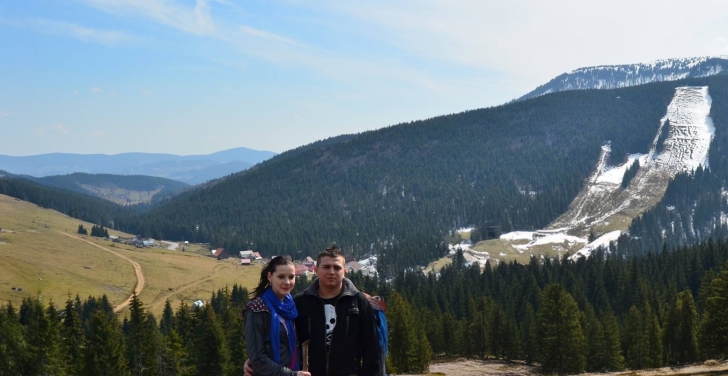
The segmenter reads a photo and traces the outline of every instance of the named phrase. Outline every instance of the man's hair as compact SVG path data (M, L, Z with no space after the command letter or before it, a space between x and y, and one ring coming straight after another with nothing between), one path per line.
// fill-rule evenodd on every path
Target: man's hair
M316 262L316 266L318 267L323 256L324 257L330 257L335 258L340 257L344 257L340 249L337 245L333 244L331 244L318 254Z

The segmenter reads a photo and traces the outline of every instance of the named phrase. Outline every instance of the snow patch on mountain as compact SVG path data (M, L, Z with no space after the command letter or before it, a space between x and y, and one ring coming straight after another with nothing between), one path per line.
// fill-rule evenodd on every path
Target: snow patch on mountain
M647 154L633 154L628 156L628 160L623 164L615 167L605 166L602 169L602 173L597 177L596 182L601 183L621 184L627 169L633 164L635 160L639 160L639 165L644 165L647 158Z
M586 186L572 203L568 211L551 224L548 228L553 230L567 228L570 234L584 237L598 227L597 233L607 230L603 241L613 241L620 236L616 228L626 231L632 219L656 204L662 197L670 180L681 172L692 172L699 167L707 167L710 144L714 136L715 130L709 113L712 102L707 87L679 87L667 109L666 114L660 121L660 126L649 151L645 154L634 154L627 156L627 161L619 166L607 166L611 150L610 143L604 145L596 167ZM639 160L640 168L627 187L623 189L621 183L627 169L635 160ZM576 254L587 256L599 245L594 242L595 246L587 245ZM663 132L667 132L666 137L661 137ZM657 145L663 139L663 145Z
M589 257L591 253L601 247L608 248L610 242L616 242L621 234L621 230L617 230L610 232L603 235L593 241L589 243L576 253L569 258L570 260L574 261L581 257Z
M503 234L499 237L500 239L505 240L513 241L518 240L532 240L534 232L524 231L513 231L515 232L511 232Z
M728 69L728 56L716 56L714 57L701 57L666 59L645 63L621 65L608 65L580 68L558 76L550 81L518 99L522 100L539 96L554 92L570 90L599 89L608 89L632 86L655 82L672 81L688 78L705 77L720 74L725 74Z
M663 125L668 118L670 126L668 137L665 141L664 151L654 158L654 163L658 169L669 171L675 174L679 172L692 172L700 166L707 167L709 146L715 134L715 130L712 119L709 115L712 102L712 99L708 93L708 87L678 87L673 99L668 108L666 117L662 119Z

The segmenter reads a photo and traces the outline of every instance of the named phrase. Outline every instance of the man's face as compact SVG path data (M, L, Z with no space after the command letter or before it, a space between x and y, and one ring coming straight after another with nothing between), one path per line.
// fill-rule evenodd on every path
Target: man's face
M327 289L334 289L342 286L342 282L346 271L344 266L346 262L342 256L336 257L325 256L320 258L320 262L316 268L316 273L319 280L319 285Z

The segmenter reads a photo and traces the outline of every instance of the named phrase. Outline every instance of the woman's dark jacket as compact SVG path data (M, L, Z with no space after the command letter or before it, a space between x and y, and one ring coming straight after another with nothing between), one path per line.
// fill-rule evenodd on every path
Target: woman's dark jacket
M276 376L295 376L296 372L290 369L291 355L289 349L288 338L285 326L280 323L280 338L276 346L279 346L280 352L280 362L276 363L272 360L273 356L270 334L272 317L267 306L261 297L257 297L248 302L245 311L245 340L247 352L255 375ZM243 354L237 354L238 357Z

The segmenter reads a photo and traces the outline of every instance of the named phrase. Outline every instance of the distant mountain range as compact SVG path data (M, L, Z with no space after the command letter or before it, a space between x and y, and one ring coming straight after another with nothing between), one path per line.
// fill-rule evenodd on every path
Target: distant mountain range
M64 175L79 172L92 174L143 175L166 178L193 185L242 171L277 154L273 152L255 150L241 147L218 152L206 155L190 155L184 156L168 154L144 153L126 153L113 155L99 154L80 154L56 153L27 156L8 156L0 155L0 169L15 174L42 177L56 175Z
M728 70L728 56L679 58L659 60L647 63L643 63L620 65L608 65L580 68L558 76L521 97L517 100L523 100L550 93L571 90L598 89L611 89L645 84L654 82L673 81L688 78L706 77L721 74L726 74Z

